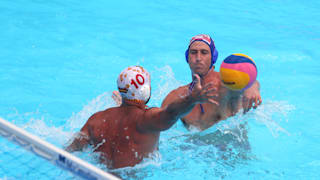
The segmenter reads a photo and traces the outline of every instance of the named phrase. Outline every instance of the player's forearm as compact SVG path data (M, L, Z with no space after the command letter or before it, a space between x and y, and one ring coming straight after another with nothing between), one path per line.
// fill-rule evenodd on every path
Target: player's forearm
M195 104L195 101L190 97L186 96L186 97L177 98L169 103L165 106L161 108L159 112L154 114L154 118L151 119L157 120L152 124L155 124L156 130L163 131L168 129L174 124L175 124L178 119L184 116L189 112L191 111Z
M184 116L190 112L195 105L196 103L195 97L194 99L191 95L192 94L186 93L186 95L180 96L176 98L170 103L165 107L165 112L168 115L169 119L176 120Z

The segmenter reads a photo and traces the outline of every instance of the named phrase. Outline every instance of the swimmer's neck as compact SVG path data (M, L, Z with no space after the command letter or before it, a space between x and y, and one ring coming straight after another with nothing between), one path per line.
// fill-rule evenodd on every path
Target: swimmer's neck
M134 100L123 99L123 101L121 105L122 106L135 106L139 108L144 109L147 107L145 103L143 102L134 101Z
M214 70L214 66L210 69L209 69L207 73L203 75L198 74L201 80L201 84L205 83L206 80L213 75L215 71Z

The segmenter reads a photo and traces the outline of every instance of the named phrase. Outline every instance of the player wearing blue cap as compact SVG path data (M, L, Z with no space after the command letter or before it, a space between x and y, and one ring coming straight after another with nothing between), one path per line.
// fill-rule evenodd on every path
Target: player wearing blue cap
M241 108L245 112L249 111L252 107L255 108L261 104L260 87L258 80L248 89L244 91L233 91L225 87L220 80L220 74L214 70L215 66L214 65L218 56L218 52L211 37L209 35L201 34L193 37L190 41L188 48L185 53L186 59L193 74L197 74L200 76L202 85L212 83L219 95L215 100L219 103L214 104L204 103L196 105L191 112L182 118L181 119L185 126L189 129L194 127L200 130L205 130L218 122L231 116L236 114ZM162 107L165 107L173 101L180 97L185 91L192 91L194 84L192 81L190 84L181 87L171 92L165 99L162 104Z

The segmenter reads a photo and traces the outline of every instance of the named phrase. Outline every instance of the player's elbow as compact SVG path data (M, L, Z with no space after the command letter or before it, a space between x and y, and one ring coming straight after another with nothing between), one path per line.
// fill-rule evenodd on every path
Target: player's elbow
M166 115L160 116L159 120L152 129L156 131L165 131L169 129L174 125L177 120L178 119L174 116L171 116L167 114Z
M78 151L82 151L83 147L84 147L83 144L82 144L77 140L79 139L75 139L70 145L65 148L66 151L71 152Z
M162 131L168 130L170 128L177 122L178 118L178 114L174 111L170 112L166 112L161 118L161 123L159 123L159 129Z
M161 131L165 131L169 129L176 123L177 119L175 118L173 119L171 119L169 120L160 127Z
M87 135L82 132L79 133L78 132L74 138L73 138L71 143L65 148L66 151L71 152L77 151L81 151L88 146L89 138Z

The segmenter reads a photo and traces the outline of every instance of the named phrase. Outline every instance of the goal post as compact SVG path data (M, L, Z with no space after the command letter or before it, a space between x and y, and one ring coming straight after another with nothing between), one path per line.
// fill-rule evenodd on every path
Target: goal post
M5 120L0 117L0 135L6 138L10 141L15 143L27 150L48 161L56 166L69 171L78 176L84 179L97 180L120 180L120 179L108 173L73 155L43 140L36 136L31 134L24 130L16 126Z

